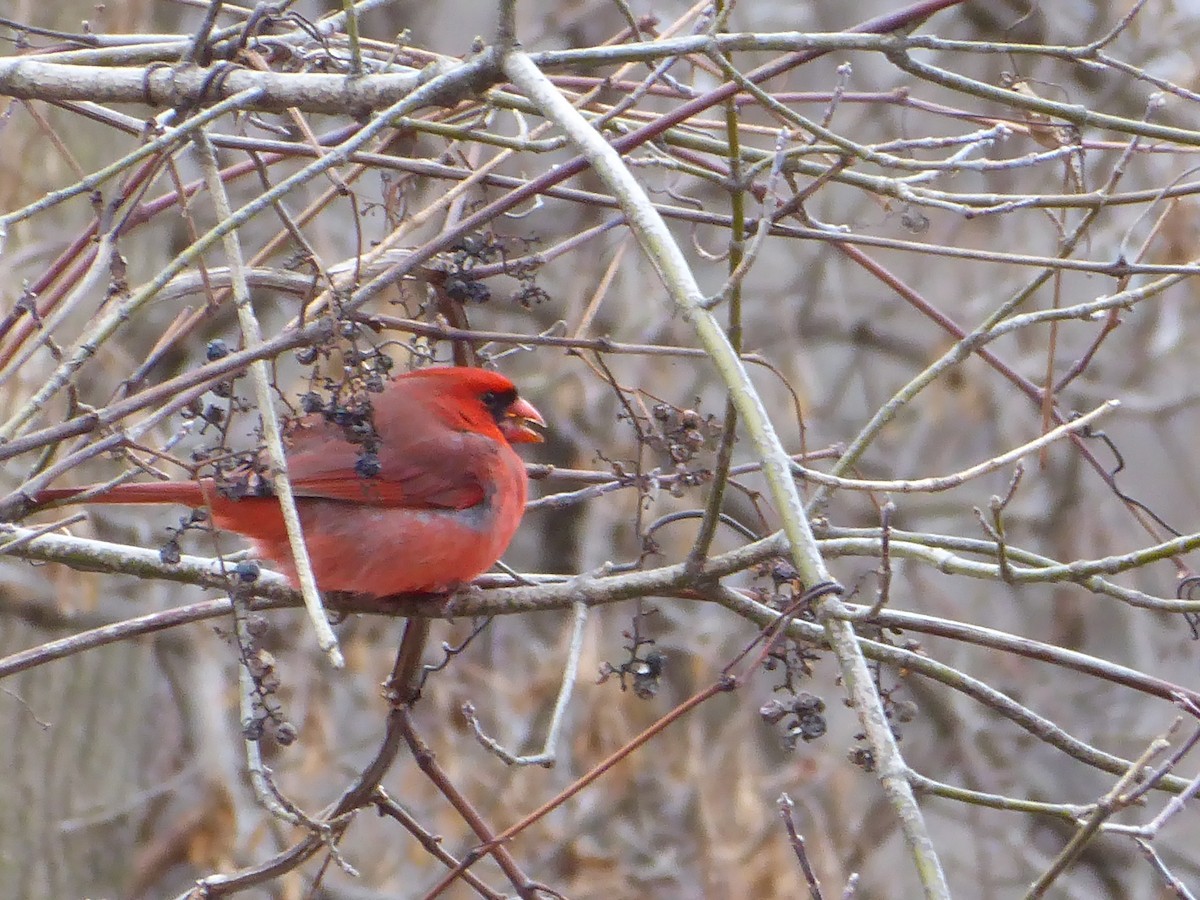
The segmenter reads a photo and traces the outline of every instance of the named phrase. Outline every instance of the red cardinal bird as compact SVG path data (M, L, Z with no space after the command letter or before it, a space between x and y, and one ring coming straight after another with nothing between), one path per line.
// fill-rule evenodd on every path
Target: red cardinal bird
M372 401L375 456L364 456L364 445L348 442L345 429L316 414L297 421L288 431L287 466L316 580L321 590L358 592L380 596L414 592L442 592L466 583L492 566L505 551L522 518L528 488L524 465L510 445L543 440L528 424L546 424L536 409L520 397L511 381L498 373L472 368L445 367L418 370L397 377ZM172 481L118 486L83 502L131 504L175 503L208 508L216 526L251 538L258 555L276 563L295 584L295 571L280 508L264 478L248 473L249 495L235 498L210 478L188 482ZM71 499L90 488L45 489L33 499L38 503Z

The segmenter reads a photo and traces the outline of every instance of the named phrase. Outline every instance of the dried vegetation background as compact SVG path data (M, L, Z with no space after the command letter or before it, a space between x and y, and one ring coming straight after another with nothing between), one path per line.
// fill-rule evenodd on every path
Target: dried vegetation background
M213 896L364 898L449 896L686 897L1190 897L1200 890L1196 803L1172 801L1195 787L1198 671L1192 568L1200 538L1200 299L1197 295L1198 20L1189 4L880 3L531 3L515 9L520 48L611 142L667 221L716 319L745 350L749 383L715 355L654 265L615 205L610 178L587 168L559 183L579 149L498 66L497 9L480 2L363 2L354 43L332 3L13 3L0 27L0 456L3 460L0 600L0 896L29 898L132 897ZM258 444L260 412L245 364L254 346L230 301L231 246L216 238L215 182L236 210L287 188L236 227L280 417L294 415L304 396L432 361L472 360L507 372L550 420L548 439L532 457L535 500L506 562L537 586L468 594L451 622L414 600L337 623L346 669L332 670L295 598L249 622L250 589L238 591L239 626L206 558L240 549L174 510L60 509L23 517L23 498L41 487L204 471ZM788 453L836 594L820 587L779 538L781 494L758 474L765 447L740 421L731 443L726 387L752 385ZM392 667L407 612L436 616L425 662L436 666L413 707L391 709L378 688ZM476 739L462 709L511 754L540 752L565 675L578 670L549 766L511 766ZM605 585L707 555L725 563L718 581L697 566L606 593ZM620 58L605 48L722 32L758 38L668 45ZM824 643L852 617L868 667ZM452 87L394 115L420 74ZM150 615L142 637L125 625L105 643L88 630ZM896 40L846 32L885 14ZM878 713L899 740L898 753L861 723ZM357 814L330 817L330 805L358 785ZM256 714L238 658L251 658L260 696ZM484 59L473 81L453 80L462 59ZM780 72L755 86L742 76L773 64ZM203 185L208 144L221 173ZM292 597L265 575L259 594ZM1044 446L1010 454L1067 423ZM503 832L502 852L476 853Z

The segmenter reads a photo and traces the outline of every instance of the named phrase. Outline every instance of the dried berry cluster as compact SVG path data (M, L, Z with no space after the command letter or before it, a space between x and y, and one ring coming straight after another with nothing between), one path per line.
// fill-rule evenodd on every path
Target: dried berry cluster
M693 409L681 408L665 403L656 403L651 410L651 422L644 435L645 445L665 457L667 464L676 476L669 484L673 495L682 496L688 488L701 485L711 480L714 474L708 466L698 464L698 460L705 455L715 452L722 429L722 423L712 415L705 415Z
M279 744L285 746L292 744L297 736L297 729L285 716L277 696L281 683L274 655L262 646L269 631L268 619L260 614L247 611L235 595L235 617L237 624L237 637L242 661L252 685L248 713L241 723L244 739L258 742L265 736L271 736ZM259 571L257 564L252 562L240 562L234 570L236 596L238 586L250 585L257 579Z
M208 517L205 509L195 509L190 511L188 515L180 517L178 528L167 528L169 537L159 549L159 555L162 562L168 565L174 565L179 563L181 559L181 550L179 539L186 531L203 527Z
M783 725L783 743L786 749L793 750L800 741L809 742L824 735L828 726L824 715L825 703L821 698L807 691L802 691L784 700L773 698L760 706L760 717L769 725Z
M766 724L781 726L783 745L790 750L794 749L799 741L808 742L823 736L827 729L824 701L812 692L797 689L798 680L812 677L812 663L820 657L804 645L792 640L784 640L771 650L763 666L769 671L781 671L785 679L775 687L776 693L785 695L768 700L760 709L760 714Z
M641 621L655 611L651 610L635 616L632 628L622 633L629 642L625 647L628 655L625 661L615 665L606 661L600 667L597 683L603 683L615 676L619 679L622 691L631 688L636 696L644 700L652 699L658 692L667 662L666 654L654 648L655 640L641 636Z
M362 337L357 330L351 337L355 344L342 350L341 357L344 378L342 382L319 377L315 370L311 378L312 385L322 384L322 391L311 388L299 398L300 408L305 415L320 414L327 421L341 428L347 441L360 448L355 467L358 474L365 478L377 477L381 470L378 454L380 443L373 421L373 411L369 394L383 392L394 365L392 357L376 347L359 348L355 339ZM322 351L312 347L306 347L297 352L297 360L306 365L315 363Z
M489 232L467 235L452 248L444 288L447 296L460 303L482 304L491 300L491 290L478 278L473 270L480 265L501 261L504 272L518 280L520 286L511 298L526 309L549 299L548 293L536 283L536 265L511 263L506 258L506 243L520 239L526 252L537 243L537 238L503 238Z
M794 750L800 742L810 742L823 736L827 731L826 706L822 698L798 687L800 682L813 676L813 663L822 658L811 647L794 640L779 640L768 654L764 664L765 670L780 672L784 678L773 690L785 696L772 698L760 707L760 715L765 723L782 728L782 743L787 750ZM776 560L764 570L772 581L772 590L760 593L762 602L778 610L790 619L814 621L815 614L794 568L785 560Z
M681 409L666 403L658 403L651 409L655 427L645 440L650 448L668 455L673 463L684 464L691 462L701 451L715 451L716 442L722 431L722 423L710 414L706 416L692 409Z

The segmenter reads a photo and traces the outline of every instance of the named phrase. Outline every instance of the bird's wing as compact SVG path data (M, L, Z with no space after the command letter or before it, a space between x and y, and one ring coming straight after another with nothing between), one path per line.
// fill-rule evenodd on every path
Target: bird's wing
M477 505L486 497L487 474L499 448L496 442L485 435L450 430L436 422L420 421L403 430L391 429L380 435L381 442L374 461L364 455L362 447L347 442L342 428L323 421L306 421L290 434L291 444L287 455L289 476L296 496L348 501L367 505L414 508L463 509ZM370 473L377 461L378 472Z

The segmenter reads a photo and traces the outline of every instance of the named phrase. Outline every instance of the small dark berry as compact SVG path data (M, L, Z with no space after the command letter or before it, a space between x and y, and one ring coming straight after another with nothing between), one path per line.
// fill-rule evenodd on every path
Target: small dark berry
M361 477L366 478L373 478L379 476L381 469L381 465L377 455L373 453L364 453L357 458L355 466L356 473Z
M918 711L918 705L914 702L910 700L903 700L894 702L894 714L896 721L903 723L911 722L916 716Z
M466 255L477 255L485 251L487 247L486 239L481 234L469 234L464 236L454 249L463 251Z
M283 746L288 746L295 742L298 735L296 727L290 722L284 721L277 725L274 732L274 737L277 743Z
M316 348L306 346L296 350L295 355L297 362L303 365L309 365L315 362L319 353Z
M488 302L491 298L491 291L483 282L470 282L468 290L468 301L480 304Z
M901 224L910 232L914 234L922 234L929 228L930 220L921 211L908 208L901 214Z
M207 343L206 350L206 357L208 361L216 361L228 355L230 351L225 341L220 339L213 339Z
M372 425L365 421L356 421L346 427L346 437L349 442L353 444L364 444L374 436L374 429Z
M251 583L257 580L261 571L260 565L252 560L244 560L237 563L234 570L234 573L238 580L244 583Z
M847 755L850 762L868 772L873 772L875 768L875 763L873 754L869 749L863 748L854 748L849 751Z
M777 699L771 699L766 702L760 707L759 714L766 724L774 725L781 721L788 713L787 707Z
M824 716L814 714L804 716L798 720L793 730L803 741L808 742L816 739L825 734L827 726Z
M667 655L661 651L654 650L648 653L644 661L646 668L646 674L655 677L661 676L665 668L667 660Z
M640 676L635 676L633 680L632 689L634 693L639 699L646 700L654 699L659 689L660 684L657 678Z
M807 691L802 691L795 696L792 702L792 709L798 713L819 713L825 710L825 703L821 698Z

